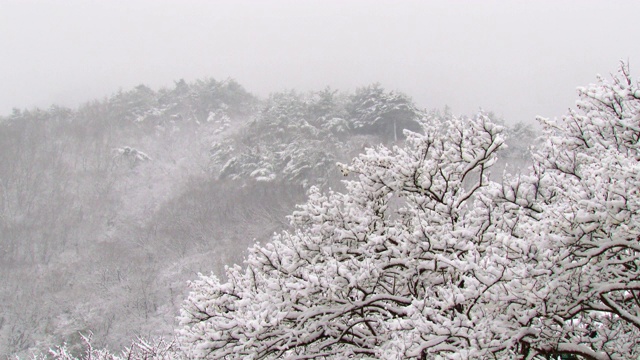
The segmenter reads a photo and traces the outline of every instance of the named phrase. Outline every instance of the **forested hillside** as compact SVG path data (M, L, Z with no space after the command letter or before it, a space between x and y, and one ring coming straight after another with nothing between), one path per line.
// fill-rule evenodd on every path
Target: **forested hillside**
M153 90L143 85L72 109L53 106L48 109L17 110L0 119L0 303L0 355L25 355L66 342L72 351L81 351L81 334L93 333L93 345L120 349L136 337L172 337L180 307L187 294L187 281L196 279L199 272L223 275L224 266L243 261L247 248L256 241L267 242L273 233L289 227L287 217L298 203L303 203L310 187L342 189L342 174L335 163L346 162L369 147L404 143L404 130L421 131L425 117L448 119L450 113L420 110L409 97L374 84L349 93L328 89L307 93L284 91L260 100L233 80L219 81L207 79L189 83L177 81L172 89ZM517 136L513 146L504 152L503 162L522 163L534 135L530 128L521 124L510 129Z

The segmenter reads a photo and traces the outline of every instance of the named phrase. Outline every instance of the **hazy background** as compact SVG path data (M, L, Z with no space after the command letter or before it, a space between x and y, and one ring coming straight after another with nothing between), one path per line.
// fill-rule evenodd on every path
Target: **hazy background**
M400 90L412 96L418 105L431 108L450 105L455 113L471 113L481 107L493 111L511 121L528 120L540 115L552 117L562 115L576 98L575 87L595 81L595 73L615 72L619 59L629 60L633 74L640 65L637 17L640 12L640 1L281 1L46 1L0 0L0 115L9 114L12 108L47 107L53 103L72 106L144 83L154 88L172 85L174 80L212 77L221 80L231 76L258 96L285 89L316 90L327 86L347 90L378 81L386 88Z

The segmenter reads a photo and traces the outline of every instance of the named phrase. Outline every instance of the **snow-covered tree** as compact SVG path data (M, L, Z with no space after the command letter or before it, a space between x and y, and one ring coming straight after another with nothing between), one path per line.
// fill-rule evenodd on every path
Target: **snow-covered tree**
M581 90L577 109L559 121L543 121L546 142L535 151L531 170L518 176L506 176L501 183L488 181L488 173L503 142L502 129L482 114L473 119L432 120L423 122L424 134L407 132L407 142L402 147L370 149L341 170L355 178L346 182L345 193L309 191L309 200L292 215L293 230L276 235L270 243L251 247L244 267L229 267L226 282L212 275L196 280L182 310L180 340L188 357L213 358L367 358L540 358L577 356L589 359L636 359L640 353L640 231L639 184L640 90L624 65L612 84L604 81Z
M522 339L532 352L547 354L570 353L591 359L622 359L637 358L640 353L640 208L639 204L640 170L638 143L640 139L640 90L630 77L628 67L623 64L611 83L600 78L598 84L579 89L577 108L559 121L543 120L545 143L534 154L534 164L530 176L506 180L501 196L510 212L509 221L513 222L514 237L528 244L532 260L520 262L519 267L531 269L530 275L537 280L519 290L530 299L531 333Z
M411 99L406 95L396 92L388 92L379 84L374 84L369 86L357 89L356 93L350 99L349 109L351 126L355 131L359 133L380 135L389 140L396 141L403 138L403 130L408 129L414 131L420 130L419 120L422 114L420 110L416 108Z
M335 171L335 163L340 153L340 144L330 128L323 126L329 121L318 115L323 112L328 116L335 116L337 106L330 97L321 93L300 94L290 91L272 94L259 114L238 138L215 144L212 150L212 160L220 170L220 177L238 180L252 179L263 182L286 181L308 187L309 179L314 179L319 183L326 183L329 174Z
M173 341L167 341L163 339L158 339L150 341L139 337L134 341L119 354L113 353L106 349L95 348L92 342L92 333L87 336L81 334L84 348L83 353L79 356L65 344L57 346L49 350L47 354L34 354L29 358L32 360L93 360L146 360L150 359L161 360L168 360L180 358L179 349Z
M481 352L493 343L482 330L470 335L472 322L489 318L487 307L476 303L489 302L486 295L495 283L501 281L505 266L493 258L501 254L485 254L496 236L490 236L492 215L485 193L487 188L486 171L495 160L495 154L502 143L499 128L480 116L471 121L425 122L426 135L410 133L405 148L370 150L344 169L344 173L359 174L358 179L347 183L347 193L321 193L315 189L310 192L309 202L292 215L296 230L276 236L271 243L251 248L246 270L236 266L228 270L229 281L222 283L212 276L197 280L183 312L183 321L187 326L181 334L191 356L212 357L326 356L362 355L391 357L398 356L420 357L431 351L449 351L467 348L470 340ZM495 307L490 311L501 312L501 308Z

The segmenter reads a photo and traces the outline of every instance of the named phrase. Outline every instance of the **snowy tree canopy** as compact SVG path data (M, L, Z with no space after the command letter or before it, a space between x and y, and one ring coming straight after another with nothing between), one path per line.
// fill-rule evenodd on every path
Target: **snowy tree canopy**
M215 144L212 148L212 161L221 178L229 178L234 180L251 179L265 182L284 180L300 184L305 188L309 187L309 179L314 179L316 185L323 186L335 172L335 161L346 160L363 149L363 144L396 141L402 138L403 129L416 130L420 129L419 120L425 112L416 108L409 96L384 90L379 84L362 88L350 95L339 93L328 88L320 92L301 93L290 91L271 94L249 127L239 137Z
M343 193L310 189L309 200L292 215L293 230L276 235L270 243L251 247L245 265L228 268L226 282L209 275L192 282L192 291L182 310L179 340L189 358L367 358L532 358L564 355L595 359L626 359L640 356L640 273L639 184L640 90L624 65L611 84L603 80L580 91L579 107L559 121L543 121L546 142L535 151L531 170L519 176L505 176L502 182L490 182L488 174L503 143L502 128L481 114L472 119L424 120L424 134L407 132L406 145L370 149L342 170L353 176Z
M403 136L402 129L408 129L414 131L420 130L420 126L418 120L421 114L408 96L401 93L393 92L387 92L378 84L374 84L366 87L359 88L350 100L349 109L352 119L352 127L357 131L363 133L372 133L381 135L391 140L396 141Z

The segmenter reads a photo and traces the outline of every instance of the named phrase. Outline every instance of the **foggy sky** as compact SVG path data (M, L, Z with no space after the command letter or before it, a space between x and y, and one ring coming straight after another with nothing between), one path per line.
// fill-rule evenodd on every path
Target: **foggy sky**
M119 89L128 90L139 84L146 84L157 90L183 78L188 81L209 77L219 80L234 78L249 91L262 96L285 89L320 90L327 86L348 91L377 81L390 90L399 90L413 97L418 105L429 108L450 106L454 113L472 114L480 108L493 111L510 121L533 120L537 114L548 117L560 116L576 101L575 87L594 82L596 73L605 75L615 71L620 59L629 60L634 76L640 66L639 26L640 2L636 1L247 1L113 1L54 1L0 0L0 116L9 114L12 108L49 107L52 103L74 107L86 101L111 95Z

